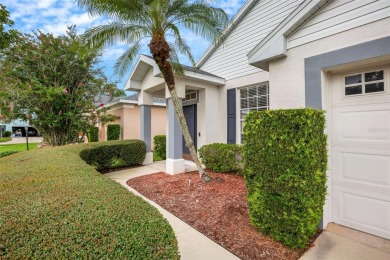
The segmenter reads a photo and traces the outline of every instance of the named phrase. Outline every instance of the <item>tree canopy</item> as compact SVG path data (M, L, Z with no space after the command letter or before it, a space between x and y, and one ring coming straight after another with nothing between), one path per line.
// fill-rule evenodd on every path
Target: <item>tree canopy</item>
M12 41L18 36L18 31L14 29L12 29L6 30L7 27L10 27L15 23L9 18L10 14L4 5L0 4L0 50L1 50L9 46Z
M73 26L69 28L66 35L56 36L38 31L32 35L22 34L3 53L4 59L0 60L0 111L2 116L9 120L19 118L28 121L42 133L50 145L62 145L76 141L80 133L84 132L100 118L111 119L105 114L106 109L102 107L102 98L107 97L111 98L125 94L114 84L109 82L98 66L100 51L85 44Z

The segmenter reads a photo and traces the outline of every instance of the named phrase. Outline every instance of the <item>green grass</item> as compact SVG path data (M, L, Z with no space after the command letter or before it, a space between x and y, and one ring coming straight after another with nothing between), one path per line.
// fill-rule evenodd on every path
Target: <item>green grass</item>
M10 137L2 137L4 138L0 138L0 143L3 142L7 142L12 140L12 138Z
M86 164L79 156L80 151L96 144L81 144L62 147L38 149L31 151L14 154L0 159L0 259L31 258L71 259L78 258L99 259L103 258L118 259L179 259L176 239L173 231L169 224L155 208L131 193L119 184L98 173L93 167Z
M0 154L1 152L12 151L26 151L26 145L25 143L23 144L1 144L0 147ZM36 149L38 144L34 143L30 143L29 146L29 150L34 150Z

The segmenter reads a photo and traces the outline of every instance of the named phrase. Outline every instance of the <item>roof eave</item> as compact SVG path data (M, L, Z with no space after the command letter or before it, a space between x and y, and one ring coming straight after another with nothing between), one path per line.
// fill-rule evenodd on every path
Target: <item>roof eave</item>
M307 21L310 17L327 3L333 0L306 0L299 5L289 16L285 19L272 31L256 46L247 54L248 59L248 63L254 66L264 69L268 70L269 66L269 61L285 56L287 52L287 37L301 25ZM271 49L276 49L272 46L276 44L277 46L277 51L273 53ZM280 46L283 41L283 49L280 49Z

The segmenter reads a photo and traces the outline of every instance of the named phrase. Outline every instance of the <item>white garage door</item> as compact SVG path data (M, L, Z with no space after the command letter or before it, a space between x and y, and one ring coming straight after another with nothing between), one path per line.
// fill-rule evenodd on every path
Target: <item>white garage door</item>
M331 202L332 208L331 217L333 222L386 238L390 240L390 100L389 87L390 71L388 66L356 72L332 75L331 92L332 113L331 118Z

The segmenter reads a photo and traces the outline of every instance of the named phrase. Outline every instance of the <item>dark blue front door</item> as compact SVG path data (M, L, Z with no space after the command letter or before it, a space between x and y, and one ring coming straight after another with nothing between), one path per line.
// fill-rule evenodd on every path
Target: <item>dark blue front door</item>
M194 142L195 148L197 147L197 138L196 132L197 134L196 123L196 105L189 105L191 106L187 106L183 107L183 110L189 130L191 136ZM184 136L183 139L183 158L186 159L192 159L191 155L190 157L190 152L185 143Z

